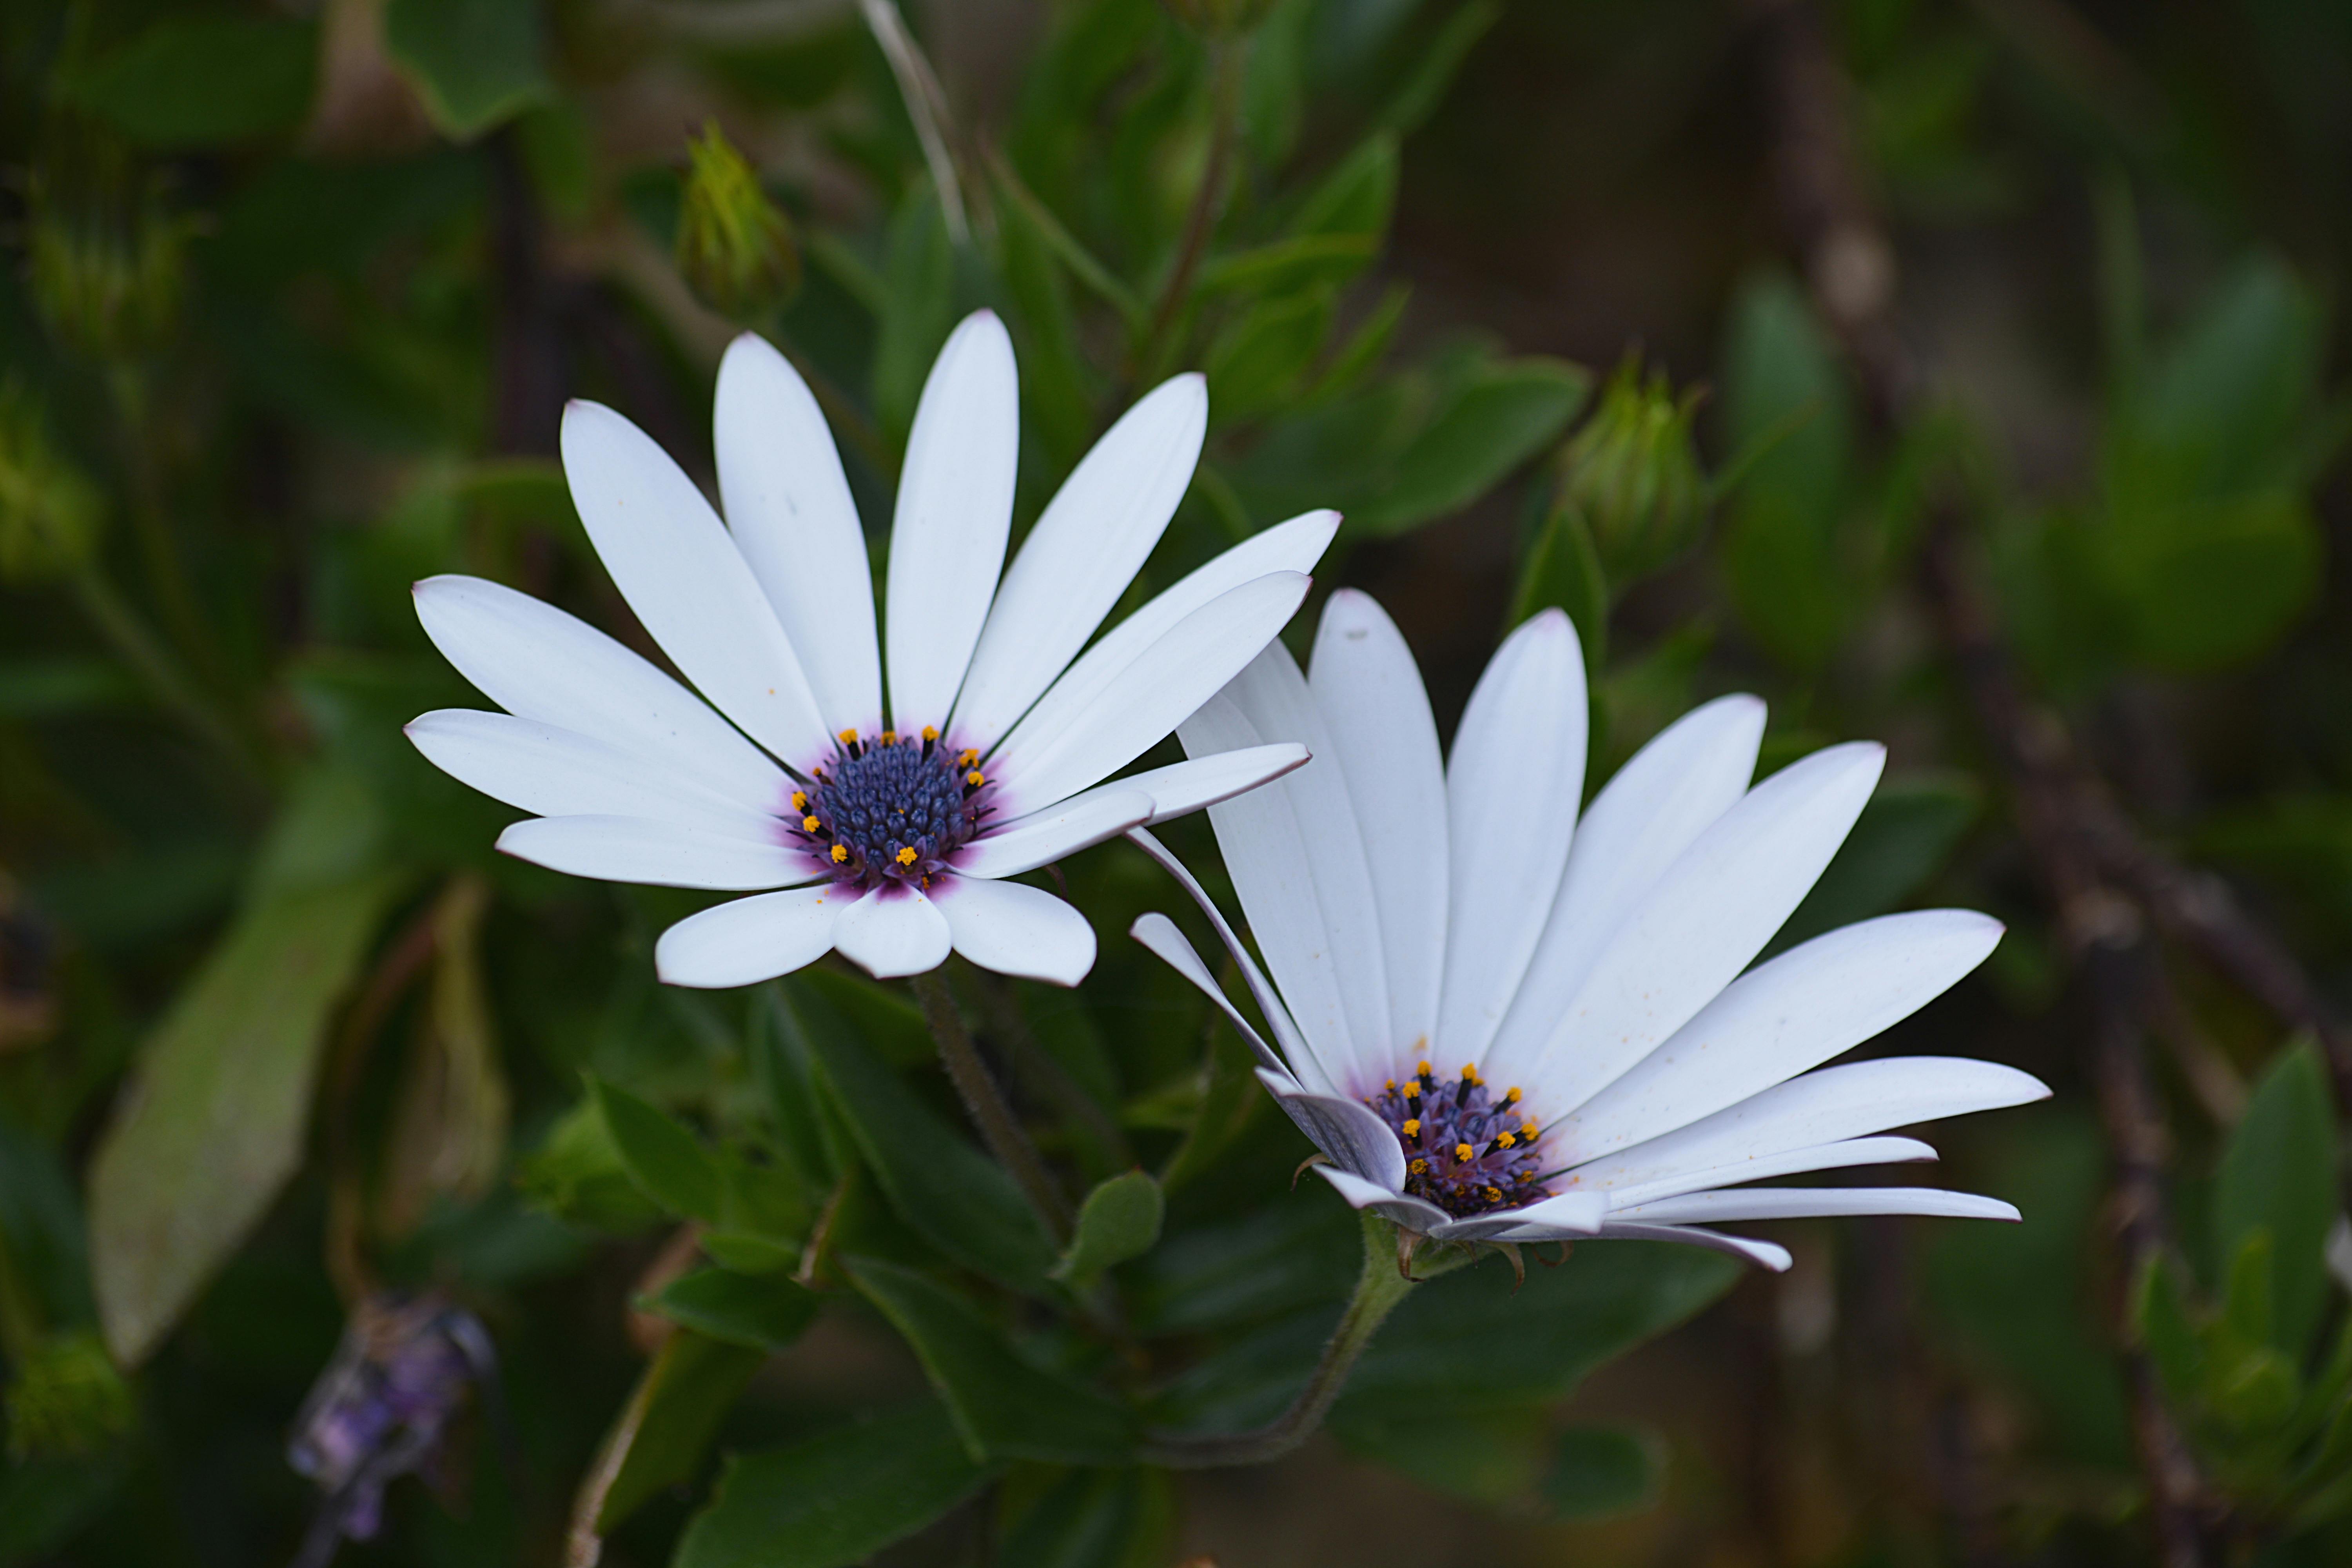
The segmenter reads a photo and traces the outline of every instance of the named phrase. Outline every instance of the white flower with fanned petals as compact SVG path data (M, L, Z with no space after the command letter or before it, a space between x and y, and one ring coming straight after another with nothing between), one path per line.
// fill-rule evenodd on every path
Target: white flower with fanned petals
M1211 809L1218 841L1272 984L1192 876L1144 831L1132 835L1179 878L1210 916L1279 1045L1279 1055L1241 1016L1171 921L1147 914L1132 932L1215 1000L1258 1054L1260 1078L1328 1161L1316 1168L1350 1203L1437 1240L1527 1242L1597 1236L1692 1242L1786 1268L1786 1250L1708 1226L1808 1215L1899 1213L2017 1219L2011 1205L1980 1196L1922 1188L1738 1186L1765 1178L1934 1157L1929 1146L1888 1130L2046 1097L2046 1087L2020 1070L1976 1060L1914 1057L1822 1067L1943 993L1990 954L2001 928L1983 914L1948 910L1895 914L1832 931L1748 968L1829 863L1878 780L1885 753L1876 744L1832 745L1749 785L1765 720L1759 700L1734 695L1696 709L1643 747L1580 816L1588 732L1583 663L1571 624L1555 610L1535 617L1506 640L1472 694L1446 765L1412 656L1373 600L1342 591L1323 615L1307 678L1276 643L1179 730L1192 755L1296 738L1316 759L1277 784Z
M636 618L700 696L579 619L498 584L447 575L417 585L417 610L434 643L502 712L437 710L407 727L425 756L468 785L532 814L498 839L504 852L576 876L701 889L756 891L673 925L656 948L660 976L680 985L732 987L795 970L835 948L879 977L923 973L954 952L995 971L1073 984L1092 966L1096 938L1082 915L1046 891L1006 879L1130 828L1190 811L1280 776L1307 754L1292 741L1190 760L1106 784L1238 672L1293 615L1339 519L1313 512L1262 532L1185 577L1087 646L1163 532L1191 479L1206 426L1206 391L1197 374L1174 377L1136 404L1078 464L1006 568L1017 447L1016 367L1003 326L985 311L961 323L936 360L917 408L898 487L879 638L866 547L835 447L809 388L775 348L748 333L728 350L717 384L715 447L725 520L651 438L610 408L577 401L565 411L561 447L571 494L595 548Z

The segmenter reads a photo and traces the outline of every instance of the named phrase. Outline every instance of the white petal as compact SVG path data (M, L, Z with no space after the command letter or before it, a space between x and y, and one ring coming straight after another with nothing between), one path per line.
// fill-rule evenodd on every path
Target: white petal
M1066 986L1075 986L1091 968L1097 954L1097 939L1086 918L1069 904L1045 890L1018 883L950 876L933 887L932 900L947 919L953 947L971 963L997 973Z
M1303 574L1272 573L1233 588L1184 617L1100 688L1085 707L1061 714L1061 730L1033 728L1033 721L1046 709L1042 702L986 765L1002 782L1010 810L1037 810L1102 780L1163 739L1266 646L1295 613L1310 584Z
M891 538L887 597L888 701L898 729L911 732L928 724L945 726L997 585L1008 538L1018 448L1018 386L1012 342L998 317L983 310L964 319L940 352L919 398L900 476Z
M1646 743L1598 795L1578 825L1559 890L1531 963L1488 1057L1488 1074L1502 1081L1526 1077L1559 1019L1588 978L1603 946L1622 929L1633 908L1697 836L1741 797L1750 779L1765 721L1765 705L1751 696L1729 696L1696 709Z
M1937 1153L1929 1144L1905 1137L1868 1137L1805 1147L1696 1171L1689 1171L1629 1186L1609 1187L1604 1181L1592 1190L1604 1190L1612 1205L1622 1208L1688 1193L1801 1173L1865 1165L1934 1161ZM1580 1173L1571 1173L1568 1179L1574 1185L1583 1185Z
M880 668L870 569L865 539L835 442L814 395L784 356L755 333L745 332L728 348L718 375L714 426L718 477L727 524L798 657L827 730L882 728Z
M478 578L444 574L416 584L413 593L420 620L430 639L466 679L509 712L586 735L694 777L709 789L755 810L772 811L792 790L787 775L695 694L633 651L569 614L509 588Z
M1088 793L992 830L958 852L953 868L964 877L988 879L1009 877L1036 868L1146 822L1154 809L1151 797L1138 791L1115 788Z
M1286 847L1265 868L1241 864L1228 852L1228 867L1263 948L1267 941L1253 889L1295 854L1302 858L1317 909L1323 951L1345 1023L1349 1063L1345 1071L1325 1053L1336 1082L1357 1092L1391 1077L1407 1076L1400 1067L1418 1055L1410 1037L1402 1039L1391 1026L1377 898L1363 836L1318 706L1286 647L1274 642L1220 693L1257 735L1302 739L1318 759L1248 800L1264 799L1277 831L1295 830L1297 848ZM1250 809L1239 804L1212 818L1215 823ZM1188 750L1202 731L1189 724L1184 731ZM1275 964L1276 975L1288 992L1283 963Z
M824 754L828 734L796 655L735 543L699 490L656 443L619 414L595 404L576 400L566 408L561 437L564 468L574 505L603 562L640 622L683 674L738 726L780 758L803 766Z
M1188 488L1205 433L1207 401L1204 377L1188 373L1163 383L1134 405L1085 456L1042 513L1005 575L974 652L954 713L957 739L984 751L1000 740L1071 661L1144 565Z
M793 886L815 879L823 871L814 858L780 841L764 841L676 822L622 816L570 816L528 819L507 826L496 843L499 851L566 874L622 882L727 890L752 890Z
M805 966L831 950L835 917L856 894L831 882L817 886L755 895L724 903L681 921L664 932L656 946L656 972L666 984L699 988L726 988L755 984Z
M685 823L753 839L767 838L780 828L776 818L711 793L689 777L614 746L538 720L470 710L443 710L422 715L404 730L423 754L444 772L495 799L543 816L593 815L650 817Z
M1785 1272L1792 1266L1793 1258L1787 1249L1773 1243L1724 1234L1702 1228L1650 1224L1613 1222L1603 1226L1601 1235L1603 1239L1653 1240L1694 1245L1711 1250L1726 1253L1779 1272Z
M1447 942L1435 1045L1448 1062L1482 1060L1524 976L1558 892L1582 794L1588 721L1582 657L1571 621L1555 608L1530 619L1505 641L1473 691L1456 734L1446 778L1449 858Z
M1365 1179L1336 1166L1318 1164L1312 1168L1354 1208L1370 1210L1408 1229L1426 1234L1449 1222L1451 1216L1436 1205Z
M1598 1235L1609 1214L1608 1199L1598 1194L1573 1192L1548 1197L1518 1209L1452 1221L1431 1233L1439 1239L1485 1239L1501 1237L1524 1241L1587 1237Z
M833 935L836 949L880 980L928 972L944 963L952 946L949 921L935 904L919 890L887 886L870 892L838 914Z
M1297 1036L1280 1040L1291 1066L1308 1088L1319 1090L1357 1088L1357 1058L1334 958L1335 947L1286 780L1210 807L1209 813L1223 860L1241 902L1243 912L1279 989ZM1188 753L1211 754L1258 743L1262 737L1229 695L1220 692L1186 721L1179 732ZM1260 658L1288 659L1277 645Z
M1147 826L1153 826L1197 811L1266 784L1303 766L1310 758L1307 746L1295 742L1279 742L1204 756L1126 776L1100 787L1106 789L1131 788L1151 795L1155 812Z
M2048 1088L2027 1073L1991 1062L1953 1058L1896 1058L1824 1068L1790 1080L1704 1120L1579 1168L1580 1185L1627 1186L1816 1145L1843 1141L1952 1116L2023 1104L2049 1097Z
M1436 1029L1449 899L1445 783L1436 727L1413 657L1389 616L1367 595L1343 587L1328 599L1318 631L1308 680L1331 749L1326 754L1344 778L1374 890L1388 998L1388 1042L1401 1059L1425 1055Z
M1889 1027L1948 989L1989 956L2002 932L1999 922L1974 911L1946 910L1902 913L1857 923L1814 939L1740 976L1658 1048L1572 1113L1545 1129L1560 1161L1575 1163L1687 1124L1827 1061Z
M1225 994L1180 929L1165 915L1148 911L1130 925L1129 935L1187 979L1217 1006L1250 1047L1260 1068L1272 1076L1278 1093L1297 1089L1297 1082L1278 1057Z
M1004 750L1033 745L1069 729L1073 716L1089 708L1106 687L1187 616L1233 589L1275 572L1308 573L1329 543L1340 521L1337 512L1316 511L1286 521L1226 550L1155 597L1104 635L1055 681L1002 745Z
M1330 1085L1301 1036L1284 1002L1209 895L1191 871L1145 828L1130 829L1127 837L1166 870L1201 908L1243 975L1245 984L1271 1029L1291 1072L1304 1088L1313 1091L1329 1091Z
M1990 1197L1936 1189L1858 1187L1824 1189L1762 1188L1702 1192L1660 1201L1621 1211L1624 1220L1667 1224L1738 1222L1785 1218L1871 1215L1912 1215L2018 1221L2021 1216L2013 1205Z
M1752 960L1810 889L1852 826L1884 767L1884 748L1871 742L1830 747L1786 767L1753 789L1698 837L1633 910L1531 1067L1518 1069L1518 1076L1542 1080L1542 1114L1550 1119L1576 1108L1649 1054L1719 993Z
M1397 1134L1370 1108L1357 1100L1285 1089L1275 1076L1260 1068L1260 1080L1312 1142L1342 1169L1392 1191L1401 1190L1407 1171Z

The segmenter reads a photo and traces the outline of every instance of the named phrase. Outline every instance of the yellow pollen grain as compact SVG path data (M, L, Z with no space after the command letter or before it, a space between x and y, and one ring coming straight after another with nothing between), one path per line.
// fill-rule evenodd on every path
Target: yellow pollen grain
M1506 1103L1516 1104L1522 1099L1523 1090L1515 1085L1507 1090Z
M1500 1189L1491 1185L1485 1189L1485 1194L1489 1202L1500 1202L1503 1196Z
M836 864L845 863L849 857L849 851L845 846L837 844L832 847L831 858Z
M807 808L807 797L804 792L794 791L791 797L792 804L794 810L800 812L805 812Z
M888 746L895 745L897 742L897 736L895 731L886 729L881 733L880 741L882 745Z
M985 784L985 776L980 770L974 769L966 774L966 782L970 786L978 787Z
M921 739L927 742L936 742L939 737L939 731L935 726L926 725L921 731Z
M1517 1142L1517 1137L1508 1131L1499 1134L1496 1141L1500 1147L1507 1150L1515 1146Z
M1535 1121L1530 1120L1524 1123L1521 1131L1521 1136L1529 1142L1537 1142L1539 1132L1539 1126Z
M1429 1078L1433 1076L1433 1070L1431 1064L1427 1059L1418 1061L1416 1070L1419 1077Z
M843 745L850 745L855 744L857 739L857 731L854 728L848 728L838 732L837 738Z
M902 866L912 866L919 858L919 853L913 847L904 847L898 852L897 859Z
M1462 1070L1461 1077L1463 1081L1474 1087L1480 1085L1481 1081L1475 1063L1465 1063Z
M1456 1144L1454 1152L1457 1162L1466 1163L1475 1158L1475 1151L1471 1144L1465 1142Z
M1421 1084L1418 1079L1408 1080L1401 1091L1403 1097L1408 1100L1417 1099L1421 1092Z
M1402 1124L1402 1131L1405 1136L1418 1138L1422 1125L1419 1118L1406 1120Z
M803 829L807 832L813 833L818 830L821 826L821 820L814 815L808 815L803 817L802 823Z
M960 755L959 760L960 765L969 768L974 765L978 759L978 752L974 749L965 749Z
M1409 1173L1415 1174L1422 1174L1426 1173L1428 1167L1428 1162L1424 1159L1415 1159L1409 1163Z

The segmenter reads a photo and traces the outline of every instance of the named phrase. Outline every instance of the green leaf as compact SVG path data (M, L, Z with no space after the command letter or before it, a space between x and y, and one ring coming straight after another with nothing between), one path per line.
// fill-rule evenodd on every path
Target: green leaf
M1072 1469L1014 1519L1003 1535L995 1560L1024 1568L1159 1568L1171 1559L1177 1502L1171 1476L1164 1470L1085 1468Z
M2238 664L2261 653L2314 602L2320 589L2325 561L2325 541L2306 500L2297 492L2275 489L2215 499L2164 495L2116 500L2085 531L2082 558L2119 610L2127 651L2164 669L2190 672Z
M701 1249L722 1268L751 1276L774 1275L794 1268L800 1260L802 1248L787 1242L763 1236L736 1231L709 1231L700 1237Z
M783 985L784 1007L792 1026L799 1031L857 1147L901 1219L950 1258L1013 1289L1042 1294L1057 1249L1008 1174L915 1096L820 997L794 978Z
M1550 1417L1541 1405L1415 1408L1400 1401L1360 1405L1333 1426L1333 1434L1349 1452L1383 1463L1433 1489L1494 1508L1523 1502L1531 1495L1544 1469Z
M973 1458L1028 1458L1048 1462L1094 1465L1120 1463L1130 1456L1139 1432L1131 1409L1095 1388L1032 1364L975 1311L970 1302L923 1273L877 1259L849 1258L842 1265L861 1293L901 1332L953 1415Z
M553 95L544 69L541 23L535 0L388 0L383 16L386 50L412 80L438 129L454 139L467 142Z
M904 447L925 378L952 327L953 251L938 201L927 184L917 182L890 224L885 270L886 295L873 363L871 393L877 416L892 445Z
M1468 53L1499 18L1503 8L1497 0L1473 0L1452 12L1434 37L1418 53L1413 69L1381 115L1383 125L1402 134L1416 128L1434 111Z
M2213 1226L2218 1258L2234 1260L2250 1234L2266 1228L2273 1245L2275 1325L2271 1343L2292 1356L2301 1356L2317 1323L2326 1299L2325 1244L2340 1205L2336 1185L2336 1132L2326 1073L2315 1046L2306 1039L2280 1053L2258 1082L2223 1153L2214 1194Z
M1338 285L1363 269L1377 252L1378 240L1374 234L1307 234L1219 258L1202 269L1196 289L1203 296L1229 293L1269 296L1323 289Z
M131 1081L99 1145L89 1176L91 1267L105 1337L118 1363L127 1368L145 1359L260 1218L300 1163L313 1089L331 1009L358 971L377 922L404 879L381 872L357 880L267 895L247 908L190 979L142 1048Z
M1224 1331L1319 1303L1343 1301L1360 1265L1360 1230L1339 1205L1312 1202L1303 1194L1234 1220L1178 1230L1122 1279L1134 1328L1146 1335L1186 1335Z
M519 1163L516 1180L529 1204L568 1223L617 1235L635 1234L660 1221L663 1212L632 1180L611 1135L597 1098L592 1090L554 1123L538 1147Z
M994 1470L971 1458L946 1408L929 1399L920 1405L851 1426L794 1446L731 1458L709 1505L690 1522L677 1547L673 1568L848 1568L936 1520L979 1489Z
M1227 325L1208 348L1205 363L1213 416L1220 425L1248 417L1280 403L1298 386L1323 342L1330 323L1334 300L1328 292L1320 290L1260 301Z
M583 1488L602 1489L593 1514L597 1532L606 1534L651 1498L668 1488L691 1479L719 1424L765 1358L765 1352L709 1337L686 1327L673 1331L646 1368L604 1442Z
M2170 1394L2177 1401L2185 1402L2193 1397L2202 1383L2205 1355L2202 1339L2190 1314L2185 1289L2178 1272L2168 1258L2159 1255L2151 1257L2144 1268L2132 1300L2133 1328Z
M63 83L67 98L138 142L163 148L197 148L229 144L290 130L300 121L310 104L319 46L316 26L294 19L220 16L161 21Z
M1561 1432L1555 1443L1550 1468L1540 1483L1539 1495L1552 1515L1562 1519L1596 1520L1646 1508L1656 1501L1664 1472L1655 1440L1637 1432L1616 1428L1576 1427Z
M1400 172L1399 147L1393 135L1375 134L1354 150L1308 195L1291 227L1293 237L1355 237L1360 239L1375 239L1386 231L1392 214Z
M1364 534L1391 534L1457 510L1484 495L1560 434L1588 395L1591 377L1581 369L1560 360L1523 358L1480 368L1398 457L1390 484L1348 515L1348 526Z
M1943 868L1982 808L1982 791L1971 776L1955 772L1922 773L1889 779L1875 792L1832 862L1768 947L1766 957L1839 927L1889 912L1916 895Z
M709 1338L748 1348L772 1352L783 1350L797 1340L817 1313L818 1300L810 1291L786 1279L751 1277L720 1268L693 1271L673 1281L646 1304L663 1316Z
M1570 502L1554 501L1517 571L1508 623L1514 627L1546 608L1561 608L1574 624L1588 668L1598 668L1604 657L1610 597L1603 566L1580 511Z
M622 1164L640 1191L671 1213L715 1223L721 1219L722 1190L719 1168L692 1133L636 1095L591 1075L588 1081Z
M36 1459L11 1465L0 1478L0 1568L53 1561L87 1525L113 1501L135 1470L133 1452L121 1449L100 1458Z
M1055 1277L1083 1288L1110 1268L1150 1251L1159 1239L1166 1207L1160 1185L1150 1173L1137 1169L1108 1179L1088 1194L1078 1213L1074 1237L1054 1271Z

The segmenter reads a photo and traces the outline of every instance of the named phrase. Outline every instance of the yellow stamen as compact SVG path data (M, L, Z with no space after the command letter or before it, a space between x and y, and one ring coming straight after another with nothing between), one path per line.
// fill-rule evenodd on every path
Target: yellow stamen
M791 799L793 809L797 812L805 812L807 808L807 797L804 792L795 790L793 794Z
M1485 1189L1485 1194L1489 1202L1498 1202L1502 1200L1503 1194L1499 1188L1491 1185Z
M886 729L881 734L881 744L887 746L895 745L897 742L897 736L895 731Z
M845 846L835 843L831 851L831 858L836 864L845 863L849 858L849 851Z
M975 769L967 773L966 778L967 784L976 788L984 784L986 781L984 774L979 769Z
M1428 1167L1428 1162L1424 1159L1415 1159L1409 1163L1409 1173L1415 1174L1422 1174L1426 1173Z
M1516 1104L1522 1099L1522 1089L1513 1086L1507 1091L1506 1097L1506 1103Z
M1406 1137L1418 1138L1421 1129L1421 1121L1417 1118L1406 1120L1402 1124L1402 1131Z
M1423 1059L1417 1063L1417 1075L1423 1078L1429 1078L1433 1076L1433 1071L1429 1060Z
M1471 1144L1464 1142L1456 1144L1454 1152L1457 1162L1466 1163L1475 1159L1475 1152Z
M1465 1063L1462 1070L1461 1078L1464 1082L1474 1087L1478 1086L1482 1081L1479 1076L1475 1063Z
M919 853L913 847L904 847L898 852L897 860L903 866L911 866L919 859Z
M1500 1147L1507 1150L1515 1146L1517 1141L1517 1137L1509 1131L1506 1131L1498 1135L1496 1141Z
M1408 1100L1418 1099L1422 1087L1418 1079L1408 1080L1401 1091L1403 1097Z
M959 755L959 764L969 769L977 763L979 753L975 749L966 749Z
M1392 1077L1385 1081L1385 1088L1389 1090L1394 1090L1397 1086L1396 1081Z
M1529 1120L1522 1125L1521 1135L1526 1141L1531 1143L1538 1140L1539 1133L1539 1125L1535 1121Z
M822 826L820 819L814 815L804 816L802 821L803 829L807 832L814 833Z
M857 731L854 728L848 728L838 732L837 740L845 746L855 744L857 739Z
M921 731L921 739L927 742L936 742L939 737L939 731L935 726L926 725Z

